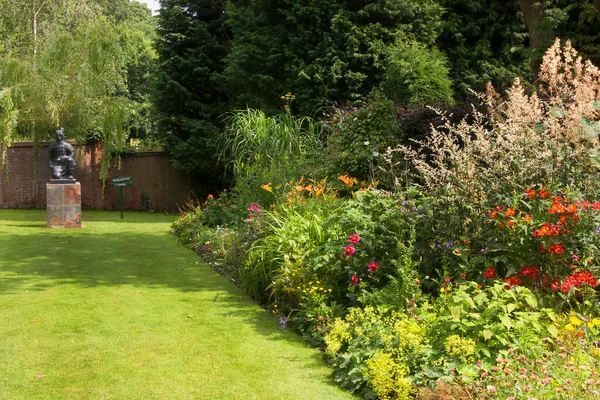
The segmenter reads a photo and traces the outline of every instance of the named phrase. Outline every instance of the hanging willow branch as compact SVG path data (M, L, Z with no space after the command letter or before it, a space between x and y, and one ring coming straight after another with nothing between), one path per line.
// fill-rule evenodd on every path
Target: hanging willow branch
M101 177L105 178L112 157L118 155L126 143L131 105L131 101L125 96L127 92L125 63L118 35L113 26L105 18L99 17L88 24L82 25L71 32L60 30L47 34L43 44L39 46L36 56L15 58L5 57L0 60L0 167L6 164L6 151L18 131L22 134L26 127L31 128L31 139L36 145L58 126L63 126L69 140L84 141L91 136L100 137L105 155L102 160Z

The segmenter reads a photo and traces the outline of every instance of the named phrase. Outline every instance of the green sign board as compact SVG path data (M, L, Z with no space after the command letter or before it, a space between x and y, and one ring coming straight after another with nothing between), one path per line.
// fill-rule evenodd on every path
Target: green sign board
M124 217L124 187L129 186L133 186L133 182L131 182L132 177L119 177L117 178L113 178L111 183L108 185L115 187L119 187L120 191L120 203L121 219L125 218Z

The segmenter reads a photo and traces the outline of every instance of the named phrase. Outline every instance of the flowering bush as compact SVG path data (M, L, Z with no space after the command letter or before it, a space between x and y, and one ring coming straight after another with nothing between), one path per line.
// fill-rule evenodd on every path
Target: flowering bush
M389 150L386 160L408 160L409 166L404 162L389 162L390 175L396 177L406 176L407 182L399 182L393 187L402 187L408 184L417 186L430 196L423 213L426 217L418 228L418 241L416 249L421 259L420 273L434 277L457 276L462 273L473 279L494 265L489 263L490 257L479 257L476 252L484 248L487 237L486 215L498 204L513 208L524 208L517 204L507 204L514 193L524 193L528 187L537 190L568 186L583 197L593 196L600 188L598 176L600 145L598 139L600 102L600 70L579 57L568 43L562 48L558 40L547 54L540 72L540 94L528 94L517 80L504 99L491 89L481 99L488 111L474 109L472 114L458 124L441 115L447 121L444 126L436 128L424 139ZM462 256L454 257L435 246L449 242L468 243L466 251L461 248ZM521 215L525 220L508 220L509 226L518 222L527 222L526 212ZM517 267L530 266L541 267L533 262ZM506 276L516 273L506 274L507 270L497 270ZM552 249L560 251L560 246Z
M600 202L578 198L577 193L569 190L556 190L528 188L522 196L516 196L511 206L497 205L489 214L491 229L486 251L492 256L496 267L487 270L482 277L486 279L502 278L507 286L524 285L541 293L561 292L573 299L582 299L595 293L594 289L598 284L596 277L599 271L596 261L600 240L597 228L600 224Z

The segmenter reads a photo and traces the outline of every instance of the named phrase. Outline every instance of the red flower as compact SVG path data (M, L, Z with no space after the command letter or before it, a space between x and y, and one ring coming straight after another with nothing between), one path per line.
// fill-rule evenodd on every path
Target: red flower
M514 276L507 278L503 279L503 282L507 283L510 286L522 285L522 280L519 278L515 276Z
M379 266L378 262L374 261L371 261L368 265L368 270L370 271L374 271L378 269L379 267Z
M351 279L351 284L354 285L358 284L359 280L359 279L356 274L354 274Z
M551 192L547 190L543 190L543 189L539 191L539 193L540 197L546 199L544 198L549 198L551 196Z
M355 234L353 234L349 236L349 241L353 244L357 244L360 240L360 239L359 235Z
M564 248L562 244L558 244L554 245L554 253L557 254L563 254L564 252Z
M519 274L524 277L528 277L532 279L535 279L541 275L541 273L540 269L536 266L525 266L520 270Z
M527 197L531 199L536 197L536 190L530 189L532 188L527 188L526 193Z
M347 246L346 246L344 250L346 255L347 256L351 256L355 253L356 249L353 247L349 245Z
M496 271L494 267L490 267L489 269L484 272L484 276L487 280L488 279L495 277L496 273Z

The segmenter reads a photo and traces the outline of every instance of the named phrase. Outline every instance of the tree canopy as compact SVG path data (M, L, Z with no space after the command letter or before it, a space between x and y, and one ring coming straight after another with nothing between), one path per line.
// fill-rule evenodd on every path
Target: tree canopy
M109 157L120 151L125 143L134 112L145 99L136 92L147 92L140 82L147 73L154 57L151 42L153 29L150 11L138 3L125 0L114 2L90 2L82 0L33 0L22 2L0 0L4 15L0 22L0 33L2 39L0 70L0 145L3 154L14 139L29 139L36 143L49 137L57 126L64 126L69 139L85 140L91 137L99 138L103 142L105 158L102 173L106 172ZM138 77L137 81L129 77Z

